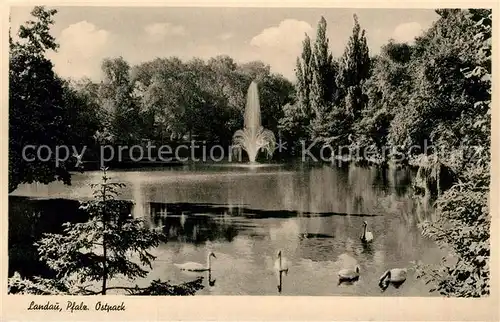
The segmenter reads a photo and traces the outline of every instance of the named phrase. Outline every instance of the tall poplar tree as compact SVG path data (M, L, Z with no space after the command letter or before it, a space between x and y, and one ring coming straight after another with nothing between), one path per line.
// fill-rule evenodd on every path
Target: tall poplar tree
M327 22L324 17L321 17L317 29L317 36L314 44L312 69L313 73L311 88L311 106L312 114L311 126L312 136L315 138L328 136L329 130L328 117L331 112L337 93L337 86L335 78L337 70L332 54L329 49L329 41L326 35Z
M312 80L313 76L312 74L313 54L312 50L310 37L306 34L302 44L303 44L303 48L301 56L297 58L297 62L296 73L297 81L296 90L298 98L299 103L302 111L306 117L309 117L311 113L310 96Z
M340 69L337 81L344 99L345 107L348 112L354 120L358 119L366 101L365 96L362 90L362 83L369 77L370 69L370 61L368 48L365 34L365 30L361 30L357 16L354 14L354 23L353 32L346 47L340 63Z

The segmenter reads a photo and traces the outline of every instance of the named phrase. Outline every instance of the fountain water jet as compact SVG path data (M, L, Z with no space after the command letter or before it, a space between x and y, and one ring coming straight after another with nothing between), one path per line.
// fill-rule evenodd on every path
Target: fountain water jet
M248 89L244 117L244 128L235 132L233 136L233 147L235 152L241 152L242 149L246 151L251 163L255 163L258 152L262 149L267 153L268 157L271 157L274 152L276 143L275 135L269 130L262 127L261 122L261 115L259 97L258 87L256 82L253 80Z

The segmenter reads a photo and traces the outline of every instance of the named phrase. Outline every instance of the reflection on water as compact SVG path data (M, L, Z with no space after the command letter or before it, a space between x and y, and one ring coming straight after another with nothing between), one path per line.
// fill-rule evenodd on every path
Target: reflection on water
M157 258L149 275L139 284L158 279L180 282L192 280L194 276L204 276L206 286L199 294L242 295L263 295L280 293L284 295L385 295L429 296L427 287L415 279L409 270L407 282L398 289L390 288L382 294L378 286L379 277L389 268L409 266L411 261L437 262L441 256L435 245L422 237L416 225L423 217L417 210L418 204L409 196L410 172L384 169L312 167L287 165L278 167L265 167L248 170L244 168L199 166L193 169L173 169L161 171L123 171L110 173L112 179L128 184L120 198L134 201L133 216L144 218L151 227L162 226L168 240L153 251ZM99 180L99 172L74 175L72 188L56 183L47 186L25 185L16 190L15 195L32 197L80 199L88 198L92 195L88 184ZM203 263L209 250L217 254L211 272L189 273L180 271L172 264L190 261ZM351 285L338 284L338 270L354 265L360 265L360 279ZM277 252L280 248L289 260L289 275L276 274L273 267ZM32 205L42 216L41 222L57 217L58 211L43 204L51 199ZM9 219L21 213L19 204L27 202L10 196ZM373 243L363 244L360 240L365 220L374 236ZM20 236L29 232L19 230L17 239L9 235L9 248L22 244ZM10 261L10 268L21 263ZM66 213L77 212L67 207Z
M212 208L210 206L200 205L193 205L182 203L176 204L154 203L150 203L150 217L154 226L163 226L163 232L167 235L168 241L176 241L180 242L200 244L208 241L223 240L230 242L238 235L238 229L228 220L226 215L216 212L207 212L201 213L193 210L205 209L206 211ZM219 211L225 207L217 207Z

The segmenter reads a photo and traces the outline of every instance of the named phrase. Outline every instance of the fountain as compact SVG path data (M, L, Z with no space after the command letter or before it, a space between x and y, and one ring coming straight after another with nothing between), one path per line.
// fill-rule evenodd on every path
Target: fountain
M261 122L261 115L258 88L256 82L252 80L247 93L247 98L244 115L244 128L236 131L233 137L233 151L241 153L241 149L247 152L250 163L255 163L258 152L261 150L265 151L268 157L271 157L274 152L276 143L275 135L269 130L262 127Z

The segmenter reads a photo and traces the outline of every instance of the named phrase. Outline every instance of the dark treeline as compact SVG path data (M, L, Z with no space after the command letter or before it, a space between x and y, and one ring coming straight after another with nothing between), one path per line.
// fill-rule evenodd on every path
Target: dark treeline
M19 183L36 181L46 183L58 178L69 183L69 161L56 168L55 162L24 162L21 157L22 147L28 144L54 146L59 145L95 147L100 144L136 145L150 140L154 145L194 139L228 145L235 131L242 127L247 88L252 80L258 80L263 126L287 141L290 147L300 149L302 140L319 142L314 147L329 144L335 154L345 153L347 148L367 151L371 159L383 164L391 159L391 152L403 152L409 154L402 160L405 164L413 157L421 155L423 146L435 145L444 151L445 161L452 160L451 155L463 153L463 146L482 146L489 141L489 110L490 85L487 79L491 69L489 60L479 54L483 45L475 35L483 32L484 24L476 22L488 16L488 10L436 10L440 17L413 45L388 42L379 54L370 58L366 34L355 16L352 34L342 57L333 57L329 48L326 20L322 17L318 24L314 42L307 34L296 67L296 80L293 84L282 76L270 72L270 66L258 61L238 64L229 56L219 56L206 61L195 59L185 62L175 57L159 58L133 66L120 57L105 59L101 65L103 79L98 83L85 79L70 82L62 79L53 72L52 63L45 56L46 50L57 50L58 44L48 32L55 12L38 8L33 11L34 20L21 27L18 34L20 41L10 41L10 191ZM447 164L456 170L464 167L454 159L455 164Z
M222 142L230 141L234 132L243 126L242 116L246 100L246 92L252 80L258 79L260 86L263 126L276 131L283 106L292 100L293 85L282 76L270 73L270 67L258 61L239 65L227 56L219 56L206 61L195 59L185 63L176 57L160 58L131 67L123 58L107 59L101 64L105 80L98 85L86 79L78 84L79 88L95 99L106 116L107 123L102 124L102 130L98 134L100 141L124 144L133 144L145 139L157 142L166 142L183 138Z
M280 121L282 129L294 143L301 139L314 140L331 145L335 153L339 147L347 146L361 150L369 148L372 156L385 161L391 158L390 151L384 152L384 147L396 148L410 157L422 154L424 146L436 145L445 152L443 157L447 159L464 146L487 146L489 142L490 119L489 115L491 60L491 39L486 30L491 23L489 10L464 10L445 9L436 11L440 18L412 44L390 41L382 47L380 54L370 57L367 45L367 33L363 30L355 16L352 34L342 57L333 58L328 46L328 39L326 35L326 21L322 18L318 24L316 38L313 42L307 34L303 42L303 50L297 61L296 101L285 106L284 116ZM458 170L461 165L452 165ZM480 37L488 38L483 42ZM435 150L425 154L433 154Z
M247 89L253 79L259 82L262 125L277 134L284 105L293 101L294 88L292 83L280 75L271 73L270 66L259 61L238 64L229 56L219 56L205 61L198 59L184 62L175 57L159 58L133 66L120 57L105 59L101 65L103 80L97 83L87 79L72 81L63 80L54 73L51 61L46 58L46 51L58 49L57 41L48 33L56 11L36 7L32 13L34 19L19 28L19 41L10 40L10 153L9 190L15 189L19 183L28 182L48 183L57 179L70 183L69 171L76 160L72 158L56 167L54 154L49 162L43 161L26 162L22 158L22 148L27 145L47 145L54 149L58 145L63 145L92 148L104 144L134 145L149 141L156 145L193 139L229 145L235 131L242 128ZM27 158L35 158L34 152L30 149ZM87 151L87 157L93 153Z
M415 185L434 197L439 221L423 226L424 233L452 250L458 259L457 264L443 263L441 269L427 275L433 280L437 290L446 295L477 296L489 293L489 211L488 206L491 124L491 9L436 9L439 19L412 44L388 42L378 55L370 55L367 44L368 33L363 30L355 16L352 34L341 57L333 57L329 47L326 19L320 18L314 40L305 35L302 53L298 53L295 83L270 72L270 67L262 62L238 64L229 57L221 56L204 61L197 58L186 62L174 57L156 59L131 67L122 57L106 59L102 62L103 80L97 84L87 79L69 82L54 74L52 63L46 57L46 50L57 50L57 41L48 33L56 11L37 7L32 12L33 20L20 27L18 41L10 38L9 145L9 191L13 191L20 183L61 180L69 184L73 158L56 166L54 154L46 161L25 162L22 157L22 148L29 144L54 146L59 145L94 146L100 144L137 144L147 140L157 143L194 139L229 144L235 131L242 127L246 92L251 81L258 80L263 126L278 134L296 148L301 140L318 142L333 148L346 147L370 152L371 158L382 164L394 161L394 152L405 153L404 163L419 167ZM447 185L443 184L444 172L449 173ZM423 147L433 145L435 150L422 151Z

